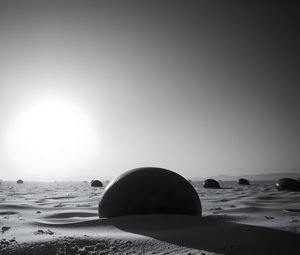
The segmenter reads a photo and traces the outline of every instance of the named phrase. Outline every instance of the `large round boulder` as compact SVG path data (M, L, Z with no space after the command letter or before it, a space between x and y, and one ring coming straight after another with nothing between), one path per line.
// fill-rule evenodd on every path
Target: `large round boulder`
M125 172L111 182L104 191L99 204L99 217L109 217L144 214L176 214L197 215L201 216L202 210L201 203L198 194L190 183L184 178L178 174L172 171L160 168L152 167L145 167L135 169Z
M23 184L23 180L19 179L18 181L17 179L17 184Z
M97 180L92 180L91 185L93 187L103 187L103 185L101 181Z
M204 181L203 186L204 188L219 189L220 187L220 186L219 182L213 179L208 179Z
M276 189L279 191L287 190L288 191L300 191L300 182L295 179L289 178L281 178L283 179L279 179L276 183Z
M241 185L250 185L249 181L248 180L244 178L240 178L238 181L238 184Z

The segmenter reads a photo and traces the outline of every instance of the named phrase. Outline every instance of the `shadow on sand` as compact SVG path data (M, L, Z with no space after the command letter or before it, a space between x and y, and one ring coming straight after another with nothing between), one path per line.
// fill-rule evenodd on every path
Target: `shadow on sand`
M162 241L190 248L212 252L226 254L256 254L254 255L265 254L300 254L300 235L294 233L262 227L233 223L221 220L214 216L203 217L178 215L141 215L137 216L129 216L107 219L113 225L121 230L153 238Z
M274 255L291 254L300 255L300 235L298 234L276 229L229 222L224 218L214 215L202 217L194 216L166 214L163 215L155 214L153 215L137 215L97 219L78 222L72 222L64 223L60 222L56 223L47 221L39 222L38 225L51 227L74 228L88 227L101 232L101 227L112 226L123 231L132 233L152 238L161 241L198 250L203 250L216 253L238 255L242 254L261 255L270 254Z

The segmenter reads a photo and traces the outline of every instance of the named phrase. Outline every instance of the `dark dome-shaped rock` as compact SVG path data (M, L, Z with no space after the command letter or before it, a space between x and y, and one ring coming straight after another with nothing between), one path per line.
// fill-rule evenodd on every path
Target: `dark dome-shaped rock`
M220 187L220 186L219 182L213 179L208 179L204 181L203 186L204 188L208 188L219 189Z
M197 215L201 216L202 209L199 197L192 185L184 178L178 174L172 171L160 168L152 167L144 167L131 170L124 173L115 179L106 187L99 205L99 217L110 217L143 214L178 214Z
M250 185L249 181L248 180L244 178L240 178L238 181L238 184L241 185Z
M285 190L294 191L300 191L300 182L294 179L290 178L281 178L283 179L279 179L276 183L276 189L279 191Z
M97 180L92 180L91 185L93 187L103 187L103 185L101 181Z
M19 180L21 179L17 180L17 184L23 184L23 180Z

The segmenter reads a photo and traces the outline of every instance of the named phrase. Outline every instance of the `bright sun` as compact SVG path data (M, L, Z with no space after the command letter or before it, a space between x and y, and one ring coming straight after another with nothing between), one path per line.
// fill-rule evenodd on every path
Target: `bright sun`
M79 107L71 102L56 98L47 98L32 104L20 112L10 124L7 133L7 149L10 158L15 165L27 173L35 173L39 175L51 176L62 171L71 171L89 164L97 156L98 142L98 136L94 124L87 114Z

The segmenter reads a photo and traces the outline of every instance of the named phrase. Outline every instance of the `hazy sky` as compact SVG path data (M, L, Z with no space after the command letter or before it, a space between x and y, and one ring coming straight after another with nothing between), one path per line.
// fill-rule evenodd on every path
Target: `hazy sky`
M227 1L11 1L0 1L0 179L76 179L100 176L115 176L126 170L141 166L158 166L174 170L188 178L224 174L232 175L300 171L300 88L300 53L299 46L300 4L290 4L286 1L271 3L260 1L237 2Z

